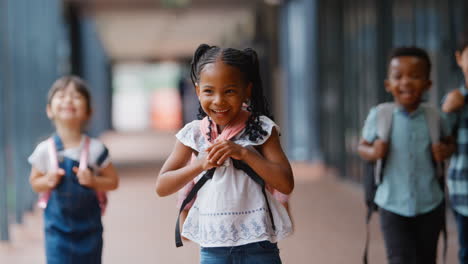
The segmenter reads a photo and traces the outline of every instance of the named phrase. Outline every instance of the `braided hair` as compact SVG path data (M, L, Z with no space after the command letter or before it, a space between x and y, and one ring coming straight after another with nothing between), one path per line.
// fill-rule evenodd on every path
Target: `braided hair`
M250 102L247 109L251 114L246 123L246 128L244 133L249 137L249 140L254 141L261 139L268 134L261 126L260 116L264 115L272 119L266 99L263 94L263 88L260 74L258 56L254 50L249 48L241 50L230 48L222 48L215 46L210 46L206 44L201 44L195 51L191 64L191 77L192 83L196 86L199 81L201 72L207 64L215 63L218 58L227 65L235 67L241 71L246 81L252 83L252 88ZM199 109L198 118L201 119L207 116L200 104ZM211 138L211 125L208 134ZM210 118L210 124L212 122Z

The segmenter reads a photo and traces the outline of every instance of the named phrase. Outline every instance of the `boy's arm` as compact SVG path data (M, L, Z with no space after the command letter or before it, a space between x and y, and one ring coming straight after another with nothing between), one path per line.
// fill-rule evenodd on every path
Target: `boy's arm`
M381 159L385 157L388 151L388 143L382 140L378 139L371 143L363 139L361 139L361 141L358 146L358 153L360 156L362 158L369 161L375 161Z
M446 98L442 105L442 110L447 113L449 113L454 112L459 110L464 106L465 100L464 96L460 90L456 89L448 93Z

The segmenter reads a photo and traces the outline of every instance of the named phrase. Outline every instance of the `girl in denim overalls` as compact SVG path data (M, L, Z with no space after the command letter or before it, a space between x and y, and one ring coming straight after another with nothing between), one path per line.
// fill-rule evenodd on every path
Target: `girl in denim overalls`
M101 215L104 209L103 192L116 189L118 185L118 176L108 156L108 151L102 143L83 134L83 129L91 116L90 95L85 83L79 78L74 76L66 76L57 80L49 91L47 107L47 115L53 122L56 128L56 132L51 139L41 142L36 148L28 160L32 166L30 180L33 190L40 193L47 193L46 203L44 214L46 258L48 264L68 264L77 263L96 264L101 263L102 249L102 229Z

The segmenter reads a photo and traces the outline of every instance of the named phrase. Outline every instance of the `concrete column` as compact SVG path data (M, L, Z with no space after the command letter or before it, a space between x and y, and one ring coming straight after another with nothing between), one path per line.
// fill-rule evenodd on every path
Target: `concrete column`
M320 134L319 133L319 106L320 102L319 93L318 66L319 62L318 49L318 0L298 0L296 1L289 1L284 4L281 11L280 26L280 42L281 64L284 70L283 98L286 114L283 130L286 137L286 150L290 159L295 160L322 160L322 155L319 143Z
M6 63L8 54L7 49L7 41L6 37L7 27L7 19L8 15L7 8L7 1L0 1L0 124L4 124L5 124L6 108L7 103L6 98L6 83L7 85L8 72ZM5 158L6 158L5 151L5 133L6 129L4 125L0 126L0 241L4 241L9 240L8 218L7 195L7 178Z
M79 26L80 49L79 59L81 60L78 65L81 65L80 74L87 82L91 91L93 106L93 117L88 125L90 135L97 136L102 132L111 128L111 102L112 98L111 77L111 68L109 59L98 36L96 25L94 21L91 17L81 16Z

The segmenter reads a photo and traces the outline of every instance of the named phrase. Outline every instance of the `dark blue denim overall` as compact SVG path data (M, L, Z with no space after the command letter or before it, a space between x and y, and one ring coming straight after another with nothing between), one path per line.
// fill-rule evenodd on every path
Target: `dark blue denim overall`
M79 162L66 157L62 158L59 157L59 167L65 170L66 173L57 187L52 191L46 208L44 212L45 237L47 264L101 264L102 247L103 243L102 236L103 229L101 219L101 212L96 194L94 190L80 185L76 176L72 169L74 166L79 167ZM63 145L59 137L55 134L54 140L58 152L63 150Z

